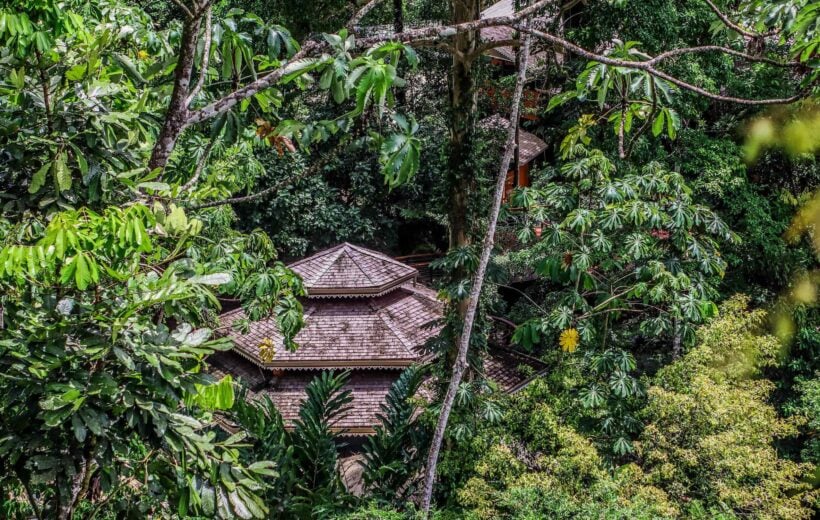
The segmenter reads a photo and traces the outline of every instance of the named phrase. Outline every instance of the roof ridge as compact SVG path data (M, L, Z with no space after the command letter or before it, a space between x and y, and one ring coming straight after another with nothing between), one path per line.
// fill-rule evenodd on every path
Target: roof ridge
M314 281L317 282L323 277L338 260L344 251L344 247L340 246L334 258L330 261L328 263L315 277ZM308 257L309 259L314 257Z
M290 268L304 263L308 261L323 257L334 252L339 249L343 248L346 243L341 243L318 251L308 256L292 262L286 265Z
M349 259L353 262L360 271L367 279L371 284L375 283L371 276L368 273L356 260L353 255L351 255L348 251L346 254ZM350 244L344 243L348 245Z
M416 271L418 270L413 267L389 256L374 250L366 248L345 242L344 244L357 251L364 254L382 259L405 268L409 268Z
M418 355L414 348L400 330L397 329L388 318L384 316L384 307L377 309L371 305L371 307L375 310L377 315L380 319L400 341L402 345L409 354L414 357L417 357Z

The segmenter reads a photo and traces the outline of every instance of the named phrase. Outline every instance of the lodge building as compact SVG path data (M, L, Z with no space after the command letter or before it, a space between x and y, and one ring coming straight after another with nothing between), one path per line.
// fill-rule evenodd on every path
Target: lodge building
M273 318L252 322L245 333L232 328L233 322L246 317L241 308L224 313L221 317L221 324L236 345L231 351L215 354L208 359L214 375L230 374L246 386L251 400L268 394L277 407L287 426L295 420L308 383L324 370L350 370L347 386L352 395L352 410L333 426L339 433L350 436L370 435L379 423L377 415L388 391L403 369L413 364L429 362L433 357L425 349L425 344L441 330L444 307L434 291L419 283L416 269L375 251L347 243L343 243L293 263L289 267L302 277L307 294L303 301L305 325L295 338L298 347L294 352L285 349L283 338ZM543 367L538 361L509 349L495 348L483 362L487 377L495 381L501 390L510 392L518 389Z

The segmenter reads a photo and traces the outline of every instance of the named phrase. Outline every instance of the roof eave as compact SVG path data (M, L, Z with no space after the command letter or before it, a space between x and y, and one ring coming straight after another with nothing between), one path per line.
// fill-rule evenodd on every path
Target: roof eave
M379 297L398 289L407 282L417 278L418 273L414 268L414 272L383 285L375 287L358 288L354 289L348 288L314 288L306 287L307 294L307 298L333 298L356 297Z
M295 361L274 361L260 365L265 368L270 369L293 370L309 370L342 369L354 368L361 369L400 369L408 367L418 361L416 359L402 358L397 359L381 360L366 359L354 360L310 360L310 359Z

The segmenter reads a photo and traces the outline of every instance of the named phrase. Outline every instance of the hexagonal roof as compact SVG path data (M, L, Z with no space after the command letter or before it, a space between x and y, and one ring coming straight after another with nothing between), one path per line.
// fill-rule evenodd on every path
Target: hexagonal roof
M345 242L339 245L293 263L288 266L302 277L309 297L353 297L381 295L399 287L404 283L415 278L418 274L417 270L380 253Z

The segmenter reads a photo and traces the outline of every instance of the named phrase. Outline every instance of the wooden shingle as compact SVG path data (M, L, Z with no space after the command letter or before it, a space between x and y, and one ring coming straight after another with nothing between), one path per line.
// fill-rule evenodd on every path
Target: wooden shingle
M400 286L404 283L415 278L419 274L415 269L380 253L353 245L346 242L293 263L289 267L302 277L309 298L318 297L344 297L381 295Z
M443 311L443 304L436 300L432 291L417 288L410 283L380 297L310 300L306 300L305 325L295 338L298 347L296 351L288 351L274 318L251 322L247 333L241 333L230 328L236 320L246 318L241 308L222 315L221 325L231 330L228 334L234 341L236 351L260 366L285 369L366 368L403 368L420 359L423 345L441 329L440 321ZM274 344L273 360L265 362L260 354L260 346L268 339Z

